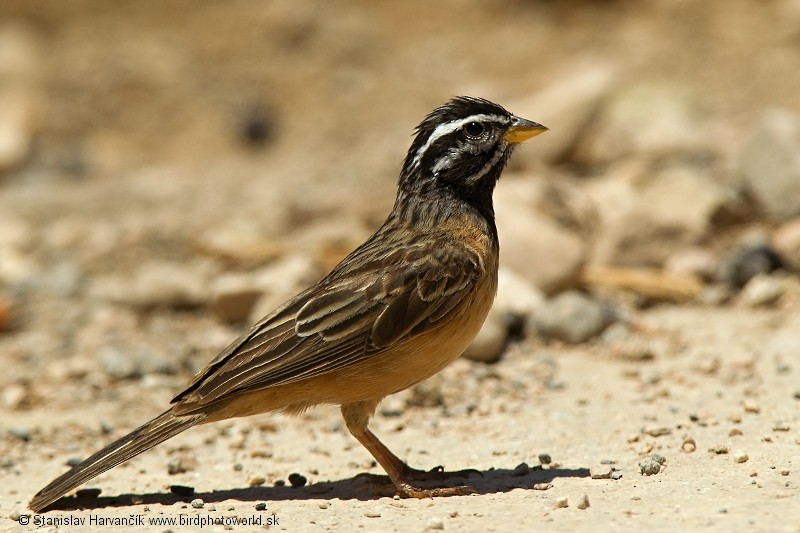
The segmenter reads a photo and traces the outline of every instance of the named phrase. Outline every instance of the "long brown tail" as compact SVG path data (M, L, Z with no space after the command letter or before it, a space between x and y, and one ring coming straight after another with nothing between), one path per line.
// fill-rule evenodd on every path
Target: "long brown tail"
M112 468L203 421L207 415L203 414L176 416L169 410L148 422L89 457L53 481L37 493L29 503L29 508L35 512L39 512L73 489Z

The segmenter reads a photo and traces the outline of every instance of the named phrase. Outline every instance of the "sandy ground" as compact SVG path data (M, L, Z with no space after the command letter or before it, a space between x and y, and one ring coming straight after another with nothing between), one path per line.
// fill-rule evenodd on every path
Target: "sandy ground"
M653 360L634 362L614 358L603 343L569 350L522 344L514 346L506 360L492 367L459 360L436 380L444 395L444 407L408 408L391 398L372 424L377 434L412 465L427 469L441 464L449 470L476 469L467 481L477 490L475 495L418 501L381 496L389 487L357 476L363 472L380 473L367 454L346 432L335 408L320 408L298 418L260 417L196 428L88 484L102 489L101 497L67 500L39 519L142 516L145 521L155 518L278 516L279 530L318 531L359 528L371 531L417 531L440 528L450 531L503 531L522 526L554 531L589 531L601 524L606 531L716 530L721 531L799 531L800 502L797 459L800 448L800 390L795 354L800 342L798 313L666 307L645 312L642 318L652 329ZM11 450L18 461L3 478L2 514L23 510L26 499L63 467L65 457L87 454L106 438L90 420L115 420L114 435L158 410L171 394L168 386L132 384L119 389L120 401L55 412L46 408L20 415L12 424L39 425L56 438L49 447ZM171 484L192 486L206 506L197 510L165 488ZM167 462L179 455L197 464L187 473L167 475ZM639 464L656 453L666 461L657 475L643 476ZM273 486L296 471L309 479L305 487ZM589 473L604 469L621 473L620 479L592 479ZM265 476L265 486L248 487L252 475ZM23 530L10 520L4 518L7 530ZM552 463L540 466L540 454L550 455ZM561 497L567 498L567 508L555 507ZM254 511L259 502L267 503L265 511ZM578 508L585 497L590 507ZM103 531L99 526L80 530ZM533 488L548 483L546 491Z

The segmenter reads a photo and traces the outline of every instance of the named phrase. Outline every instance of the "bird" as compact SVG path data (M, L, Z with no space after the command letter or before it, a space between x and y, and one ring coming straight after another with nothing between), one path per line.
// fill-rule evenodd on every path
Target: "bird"
M418 126L400 171L395 202L390 213L378 230L317 283L296 295L250 328L207 364L162 414L101 449L48 484L31 499L29 509L38 513L81 484L194 426L232 418L270 412L297 414L320 404L339 405L347 429L387 473L398 495L417 498L460 495L475 492L470 486L421 487L419 483L435 471L415 470L394 454L370 431L368 424L381 400L437 373L462 354L479 331L492 305L498 284L499 243L492 194L515 146L549 129L538 123L514 115L499 105L482 98L459 96L432 110Z

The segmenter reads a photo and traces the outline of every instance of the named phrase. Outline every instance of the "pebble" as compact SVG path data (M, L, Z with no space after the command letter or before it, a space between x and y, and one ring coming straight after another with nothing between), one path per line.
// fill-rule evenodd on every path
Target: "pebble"
M742 291L739 297L742 304L750 308L771 307L779 301L785 292L784 285L780 279L774 276L763 274L758 274L747 282Z
M693 438L689 437L683 440L682 446L682 450L687 453L691 453L695 451L697 447L696 442Z
M84 488L76 490L76 496L80 498L97 498L101 493L103 489L97 488Z
M552 461L551 455L546 453L542 453L538 455L538 457L539 462L543 465L549 465Z
M516 466L512 472L512 477L521 477L525 476L529 474L531 470L528 464L523 462Z
M728 435L732 437L735 436L740 436L744 433L738 428L731 428L729 431Z
M643 429L642 432L653 437L657 437L671 434L672 432L671 428L664 426L651 426Z
M554 486L550 483L537 483L533 485L533 489L536 490L543 491L548 490Z
M174 475L187 472L194 469L196 466L196 461L192 459L185 457L177 457L170 460L167 465L169 475Z
M726 445L720 445L722 444L711 447L707 450L711 453L712 453L720 455L721 454L726 454L730 453L730 447Z
M204 502L202 499L196 498L198 499L193 499L191 502L191 506L198 509L204 507Z
M760 405L753 400L749 399L745 400L743 405L745 412L754 414L758 414L761 410Z
M437 517L433 517L425 524L425 529L430 530L444 530L444 523L442 519Z
M773 272L783 266L782 260L772 248L762 243L757 243L745 247L726 259L721 269L720 277L731 286L741 288L758 275L765 275Z
M380 512L372 511L368 511L364 513L364 516L368 518L379 518L381 517L381 513Z
M614 470L612 466L606 465L602 465L598 466L594 466L590 468L590 475L592 479L610 479L612 474Z
M259 475L251 475L248 479L248 485L251 486L258 486L262 485L267 482L266 481L266 477Z
M289 482L292 487L297 488L305 486L307 482L307 478L299 473L291 473L288 477Z
M748 461L749 459L749 455L745 453L741 452L736 452L738 453L735 453L733 458L735 463L744 463Z
M781 469L780 472L781 475L784 476L789 476L790 474L790 470L788 469Z
M639 463L640 470L641 474L649 476L658 474L661 469L661 463L655 460L651 457L642 462Z
M22 409L28 401L31 401L29 387L14 383L13 383L6 386L0 393L0 404L4 407L10 410ZM0 331L2 328L0 325Z
M580 292L571 290L560 294L543 304L541 308L531 316L528 329L546 340L558 340L574 344L582 343L602 332L610 323L610 317L601 304Z
M17 510L13 510L8 516L9 519L13 521L18 521L21 516L29 516L27 515L22 515L24 514Z
M776 432L787 432L790 430L790 426L787 423L780 421L775 423L772 429Z
M613 471L615 472L612 472L611 477L612 480L618 480L622 478L623 476L622 472L617 471Z
M181 496L189 496L193 495L195 491L194 487L189 486L177 485L170 485L170 492L176 495Z
M588 495L584 494L579 501L576 507L580 510L584 510L590 507L590 503L589 500Z
M215 280L212 289L212 301L214 310L219 318L227 323L239 323L247 320L251 313L256 303L263 294L263 290L255 286L251 276L240 274L224 274Z
M267 504L264 502L260 502L255 505L255 510L258 511L263 511L267 509Z
M556 508L567 508L569 505L568 499L565 495L560 497L556 498L554 506Z

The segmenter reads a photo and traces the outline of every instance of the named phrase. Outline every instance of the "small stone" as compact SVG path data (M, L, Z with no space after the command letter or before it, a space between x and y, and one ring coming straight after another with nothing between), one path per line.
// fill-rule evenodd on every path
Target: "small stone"
M174 475L187 472L193 470L197 466L197 462L192 458L181 456L170 459L167 465L169 475Z
M97 488L85 488L83 489L78 489L76 492L76 496L79 498L97 498L101 493L103 489Z
M655 461L662 465L666 464L666 459L663 455L659 454L655 453L657 454L652 454L651 458Z
M800 271L800 216L780 226L773 235L772 242L776 252L796 271Z
M264 502L260 502L255 505L255 510L258 511L262 511L267 510L267 504Z
M13 510L8 516L9 519L13 521L19 521L20 517L25 516L29 516L27 515L23 515L20 511L16 510Z
M225 274L215 281L212 288L212 299L215 312L225 323L239 323L247 320L250 315L255 304L263 294L263 290L255 286L253 279L249 276L238 274Z
M15 438L26 442L30 441L31 437L31 433L30 429L22 427L12 427L8 429L8 434Z
M641 474L648 476L655 475L660 472L662 466L660 462L656 461L653 458L649 458L644 461L639 463L640 470Z
M649 426L651 427L643 428L642 432L653 437L657 437L671 434L672 431L671 428L664 426Z
M299 473L293 473L288 476L289 482L292 487L297 488L305 486L307 482L307 478Z
M735 427L730 429L728 435L732 437L735 436L740 436L744 433L738 428Z
M550 455L546 453L542 453L538 455L539 462L543 465L547 465L551 463L552 459Z
M790 470L788 469L781 469L780 472L781 475L784 476L789 476L790 474Z
M557 508L566 508L569 506L568 499L566 496L560 496L562 497L558 497L555 501L554 507Z
M726 445L721 445L721 444L710 448L707 450L711 453L718 454L716 455L726 454L730 453L730 447Z
M579 501L577 505L577 509L584 510L590 507L590 505L588 495L584 494Z
M696 442L692 437L688 437L683 440L682 446L682 450L687 453L691 453L695 451L697 447Z
M590 468L590 475L592 479L610 479L613 472L613 467L608 465L602 465L600 466L594 466Z
M444 523L442 519L437 517L433 517L426 523L425 530L444 530Z
M248 485L251 486L258 486L262 485L267 482L266 481L266 477L259 475L254 474L248 477Z
M512 477L521 477L525 476L529 474L531 470L528 464L523 462L516 466L512 472Z
M324 510L329 508L329 504L326 502L320 502L319 504L319 508Z
M748 461L749 459L749 455L745 453L741 452L739 452L734 454L734 462L737 463L744 463Z
M364 513L364 516L368 518L379 518L381 517L381 513L380 512L372 511L368 511Z
M554 486L550 483L537 483L533 485L533 489L536 490L543 491L548 490Z
M196 509L203 508L205 504L203 500L199 498L191 500L191 506Z
M745 305L752 308L765 307L771 307L779 301L785 292L784 285L781 280L774 276L759 274L751 279L745 286L740 295L740 301Z
M598 302L577 291L567 291L544 303L540 309L532 315L529 330L534 331L545 340L558 340L573 344L582 343L601 333L610 323L609 314Z
M622 472L617 471L613 471L615 472L612 472L611 477L612 480L618 480L622 478L623 476Z
M787 432L790 430L790 426L786 423L781 421L777 422L776 422L772 429L776 432Z
M184 497L193 495L195 491L194 487L189 486L177 485L170 485L170 492L176 495L180 496L184 496Z
M756 402L750 399L745 400L743 405L745 412L749 413L756 414L760 413L761 408Z
M721 269L721 278L731 286L739 288L745 287L752 279L760 275L767 275L783 266L781 259L774 250L762 243L746 246L727 259ZM758 299L764 296L757 292L754 296Z

